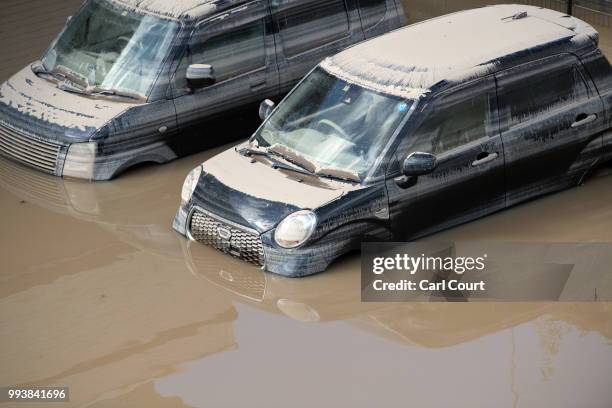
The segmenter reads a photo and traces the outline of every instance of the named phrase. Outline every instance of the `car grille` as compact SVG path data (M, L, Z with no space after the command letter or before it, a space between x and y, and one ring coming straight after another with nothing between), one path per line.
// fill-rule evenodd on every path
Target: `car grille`
M61 146L58 144L37 140L9 126L4 123L0 122L0 154L48 173L56 174L57 162Z
M264 255L262 242L258 234L238 227L231 223L212 216L200 210L195 210L192 215L189 228L192 237L197 241L214 247L224 252L237 257L246 261L260 266L264 264Z

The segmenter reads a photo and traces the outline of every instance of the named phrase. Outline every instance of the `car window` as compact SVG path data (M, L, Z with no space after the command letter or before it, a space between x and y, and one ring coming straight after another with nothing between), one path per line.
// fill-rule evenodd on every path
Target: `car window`
M555 69L539 69L540 72L527 76L516 73L514 81L507 83L500 87L499 94L500 106L505 127L509 127L530 121L557 109L561 109L569 103L588 98L588 89L579 71L575 65L565 65Z
M356 173L360 179L374 169L376 163L411 108L413 102L396 96L376 92L336 77L318 67L307 76L289 95L259 129L254 136L262 146L280 145L293 151L303 160L310 162L315 167L341 169Z
M387 0L358 0L359 9L362 22L362 26L364 30L368 29L373 27L381 21L382 21L386 14L387 8Z
M212 36L208 28L204 26L196 31L193 36L188 49L177 72L177 88L181 89L187 86L185 75L188 64L207 64L212 65L217 84L218 83L265 66L266 62L265 49L265 25L263 20L255 21Z
M313 1L304 1L277 13L280 35L286 57L291 57L347 36L349 31L349 23L346 6L344 0L317 0Z
M490 121L488 94L482 91L472 94L459 93L446 96L432 104L433 109L414 135L416 142L412 147L411 151L421 151L438 155L487 136L487 128Z
M81 81L83 85L132 94L143 97L148 96L154 85L168 55L180 25L174 21L134 12L118 4L102 0L93 0L85 3L82 9L75 15L44 57L44 66L51 71L59 69L68 72Z

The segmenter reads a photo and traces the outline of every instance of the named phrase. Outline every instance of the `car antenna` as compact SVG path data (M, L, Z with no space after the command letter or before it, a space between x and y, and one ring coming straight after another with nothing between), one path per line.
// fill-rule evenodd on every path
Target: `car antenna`
M519 12L511 16L508 16L501 19L502 21L505 20L511 19L513 20L517 20L525 18L529 15L528 14L526 11L521 11L523 12Z

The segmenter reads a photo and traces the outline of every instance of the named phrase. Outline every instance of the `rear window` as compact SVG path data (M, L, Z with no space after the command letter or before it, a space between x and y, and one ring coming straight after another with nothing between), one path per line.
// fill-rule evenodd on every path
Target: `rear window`
M499 98L501 110L506 111L507 125L512 126L525 122L566 106L571 102L583 100L588 97L588 89L576 65L566 64L555 69L541 69L534 75L527 75L525 71L524 77L517 75L514 81L500 88Z

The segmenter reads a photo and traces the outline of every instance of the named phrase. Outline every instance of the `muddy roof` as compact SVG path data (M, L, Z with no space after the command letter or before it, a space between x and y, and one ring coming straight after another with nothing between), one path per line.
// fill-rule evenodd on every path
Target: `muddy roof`
M192 19L207 15L217 10L219 0L110 0L114 2L133 9L168 17L175 18L181 18Z
M584 47L593 47L597 42L597 33L591 26L576 18L551 10L525 5L497 5L459 12L410 26L355 46L323 61L320 65L327 71L345 80L367 88L411 99L417 99L429 92L436 85L455 83L473 79L526 60L538 58L557 52L569 51L574 52Z

